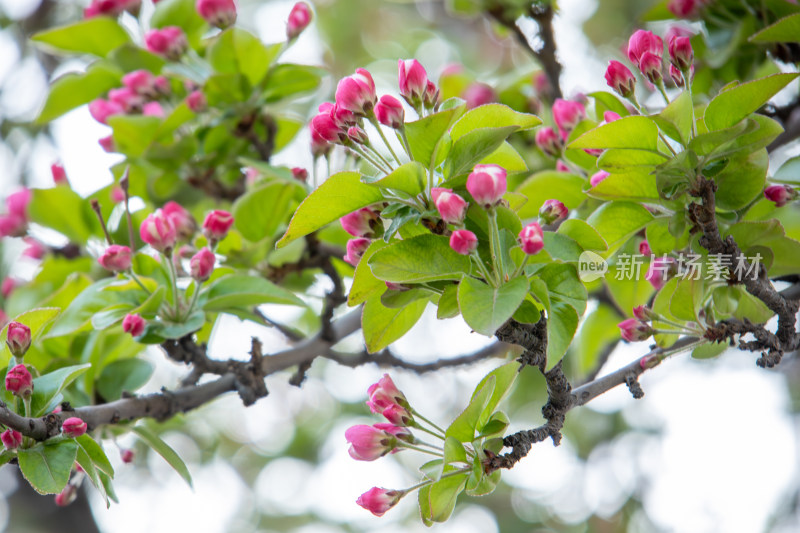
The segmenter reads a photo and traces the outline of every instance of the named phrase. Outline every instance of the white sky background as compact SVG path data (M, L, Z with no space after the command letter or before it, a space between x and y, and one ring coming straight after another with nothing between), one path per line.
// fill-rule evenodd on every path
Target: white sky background
M750 533L763 530L767 520L800 476L797 441L800 432L787 412L788 396L781 375L756 368L753 355L730 351L717 360L700 363L681 355L641 378L646 398L634 402L625 388L619 388L594 401L589 408L604 412L621 409L631 424L660 431L661 435L627 434L596 449L585 466L577 460L568 440L557 449L546 443L535 446L528 458L502 477L515 489L511 504L522 517L530 508L525 502L545 503L553 513L568 521L581 522L593 513L610 517L628 497L638 480L647 480L643 498L647 514L665 531ZM117 462L117 489L122 503L107 510L97 497L92 503L100 526L112 533L195 531L207 533L254 529L234 514L240 507L294 513L315 512L325 519L380 533L428 531L420 524L410 530L397 520L417 503L412 495L380 520L354 504L356 497L373 485L400 488L416 483L413 467L421 463L411 453L371 463L355 462L347 454L343 431L353 423L374 423L365 406L363 418L344 420L323 445L324 459L318 467L290 458L275 459L260 475L252 492L228 463L220 460L205 469L193 464L200 451L180 433L166 436L191 466L195 484L194 492L157 456L148 463L155 478ZM285 375L268 378L270 396L246 410L232 394L205 408L202 416L217 421L243 443L265 454L278 454L293 435L293 417L331 414L332 400L351 401L365 399L366 388L383 373L374 367L351 369L329 365L323 375L314 374L301 390L286 385ZM92 120L84 106L53 123L57 146L51 157L63 160L73 187L84 195L111 182L108 166L120 158L103 152L96 141L110 131ZM582 34L580 24L596 10L595 0L561 0L561 14L555 21L560 57L564 65L563 86L566 95L606 88L603 78L608 51L598 53ZM414 406L436 420L442 407L454 401L465 403L474 385L492 363L420 377L405 372L391 372ZM409 360L422 361L464 353L489 341L470 332L460 318L439 323L431 312L396 347ZM435 527L436 532L492 533L498 530L494 517L470 498L464 498L449 523ZM272 333L232 318L225 323L226 338L213 337L212 351L220 356L247 352L251 333L270 338ZM254 21L260 36L269 42L282 33L292 1L271 2L239 18ZM319 65L323 47L313 25L283 59ZM293 147L273 158L277 164L310 165L305 129ZM433 72L450 45L434 39L422 45L417 56ZM0 101L0 108L34 106L42 93L38 83ZM607 367L613 370L645 352L647 344L619 348ZM48 186L50 161L39 158L33 165L33 185ZM10 70L15 61L0 38L0 77L22 74ZM10 15L24 14L29 0L0 0L0 7ZM150 388L173 385L181 370L173 365ZM295 530L299 533L335 533L342 529L315 525ZM0 151L0 168L7 169L10 154ZM529 427L528 420L514 420L514 430ZM11 185L0 178L0 191ZM532 406L532 417L538 414L539 406ZM8 490L0 478L0 492ZM0 507L0 520L8 512ZM798 523L783 530L795 531Z

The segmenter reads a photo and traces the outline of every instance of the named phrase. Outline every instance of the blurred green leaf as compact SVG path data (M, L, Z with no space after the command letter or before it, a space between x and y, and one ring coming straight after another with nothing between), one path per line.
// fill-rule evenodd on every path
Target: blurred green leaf
M170 466L183 478L190 487L192 487L192 477L185 463L175 451L155 433L144 425L136 425L130 429L136 434L150 447L165 459Z
M98 61L88 66L84 73L66 73L55 80L52 84L43 108L36 120L36 124L45 124L62 115L103 95L109 90L115 88L121 83L122 71L104 61Z
M33 417L41 416L53 408L58 401L57 398L63 390L88 369L92 365L88 364L68 366L43 375L33 380L34 389L31 399L31 413Z
M109 52L126 43L130 42L130 37L123 27L118 24L116 20L109 17L92 17L69 25L46 30L38 33L31 37L34 42L43 43L60 51L92 54L99 57L105 57Z
M123 392L134 392L148 382L154 370L153 364L143 359L131 358L112 362L105 367L97 380L96 388L105 401L110 402L121 398Z
M398 308L387 308L381 302L379 296L372 296L365 302L362 313L362 329L368 352L375 353L381 350L407 333L416 323L422 315L427 305L427 300L417 300L404 307Z

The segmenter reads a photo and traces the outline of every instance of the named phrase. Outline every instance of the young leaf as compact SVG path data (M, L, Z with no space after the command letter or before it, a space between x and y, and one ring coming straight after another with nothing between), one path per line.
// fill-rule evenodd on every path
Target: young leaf
M79 446L77 450L76 461L82 469L91 482L104 498L107 508L110 507L110 502L108 496L105 491L105 487L103 483L100 479L98 470L83 448Z
M134 392L145 384L151 378L154 368L151 363L143 359L131 358L111 362L105 367L97 380L96 389L105 401L113 401L121 398L123 392Z
M352 307L364 302L371 296L376 293L383 293L386 289L385 282L375 277L372 272L368 263L373 254L389 245L382 240L374 240L364 253L355 270L353 277L353 282L348 297L348 305Z
M720 130L733 126L758 109L777 93L797 77L799 73L781 73L744 83L723 91L711 100L706 108L703 120L710 131Z
M497 128L483 128L472 130L454 142L445 162L445 176L449 178L470 172L474 166L501 146L508 136L518 130L517 125Z
M605 241L596 230L585 222L579 219L567 219L558 228L557 233L562 234L576 241L583 249L588 250L603 251L607 250L608 246Z
M412 161L399 167L389 174L385 176L379 176L375 178L364 176L361 179L362 182L388 189L398 190L410 195L415 196L425 190L427 177L425 167L420 163Z
M454 142L469 132L479 128L498 127L517 126L521 132L537 126L543 122L535 115L518 112L503 104L493 103L480 106L468 111L455 123L450 131L450 136Z
M78 445L86 454L91 460L94 465L101 471L113 478L114 474L114 470L106 454L101 445L97 442L88 434L85 434L75 439Z
M87 201L69 187L57 187L45 189L33 189L33 197L28 207L31 220L61 233L67 237L73 242L84 242L99 229L96 217L89 206Z
M300 186L280 181L275 181L249 191L237 199L233 206L232 211L235 226L242 236L252 242L256 242L273 235L280 225L284 224L284 220L293 207L293 199Z
M236 27L231 27L219 34L208 50L207 55L209 62L216 72L223 74L230 74L239 73L245 76L251 86L257 85L263 78L280 51L281 46L266 47L259 39L248 32Z
M374 353L386 347L393 342L399 339L415 325L422 315L428 303L428 299L417 300L402 308L388 308L383 305L378 296L373 296L365 302L362 314L362 329L367 349L370 353Z
M469 272L471 267L470 258L459 254L450 248L448 237L429 234L424 234L419 236L393 243L377 251L369 261L369 265L374 275L382 280L398 283L417 283L429 281L452 279L459 279L465 272Z
M547 362L546 371L552 369L562 358L571 343L577 329L579 318L577 313L572 306L559 302L553 302L547 324L548 337L547 350Z
M658 152L658 128L649 118L641 116L629 116L599 126L585 133L570 143L568 148L575 149L597 149L616 148L637 149Z
M445 522L450 517L455 506L458 495L464 490L468 477L467 472L450 477L446 477L430 485L429 491L426 491L427 502L426 506L427 514L423 516L423 522ZM420 490L420 500L424 495ZM422 504L419 508L423 509Z
M233 309L248 309L254 306L268 303L303 306L306 304L288 290L282 288L263 278L241 274L232 274L218 279L207 288L206 300L202 307L207 311L227 311Z
M43 108L36 120L36 124L45 124L75 108L88 103L112 89L119 86L123 73L118 69L106 61L98 61L88 66L85 72L79 73L71 72L58 77L52 84Z
M170 466L185 480L190 487L192 487L192 478L187 466L175 451L155 433L145 426L138 425L131 428L144 442L165 459Z
M30 39L35 42L42 43L58 50L68 52L86 53L100 57L105 57L108 53L131 40L124 28L118 24L116 20L109 17L92 17L69 25L46 30L35 35Z
M602 255L609 256L622 246L629 237L643 228L653 220L653 216L645 207L640 204L622 201L616 201L607 203L599 208L587 219L587 223L596 229L609 246L608 252Z
M41 376L33 380L34 389L31 399L31 408L32 416L36 417L41 416L47 412L56 402L56 397L71 383L87 370L92 365L88 364L76 365L62 368Z
M769 42L796 43L800 42L800 13L798 13L782 18L773 24L764 28L749 38L750 42Z
M427 167L431 165L433 156L442 136L449 130L450 126L464 111L464 105L438 112L413 122L406 123L405 128L412 156L414 160L421 163Z
M477 332L491 337L499 327L509 319L520 305L524 299L528 289L528 282L525 276L514 278L497 288L492 287L484 282L465 275L459 286L458 293L459 308L464 319L471 328Z
M479 383L468 405L450 425L445 432L446 437L453 437L462 442L471 442L474 438L476 429L487 404L493 395L497 379L494 375L490 375Z
M574 174L552 171L543 171L534 174L519 186L516 191L526 196L529 200L519 209L518 214L521 220L538 216L539 209L547 199L556 199L562 202L569 210L577 207L587 198L582 189L586 180Z
M31 332L31 343L35 342L43 333L46 328L56 318L60 311L59 308L48 307L44 308L32 309L15 317L14 321L19 322L30 328ZM8 324L6 324L0 333L0 366L6 366L11 357L11 354L6 343L8 331Z
M74 439L60 439L56 438L40 442L29 448L22 448L18 450L18 458L20 470L25 478L39 494L57 494L66 486L76 458L78 446Z

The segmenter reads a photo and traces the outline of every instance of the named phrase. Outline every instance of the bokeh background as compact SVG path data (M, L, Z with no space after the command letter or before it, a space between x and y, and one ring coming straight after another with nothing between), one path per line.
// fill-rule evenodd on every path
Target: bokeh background
M794 354L773 371L756 368L753 355L730 350L715 360L699 362L680 355L640 380L647 396L637 402L622 388L569 413L562 446L540 443L514 470L504 473L500 489L484 499L462 497L451 520L432 529L453 533L592 532L800 532L800 367ZM269 396L247 410L234 395L164 424L162 437L188 462L195 481L192 489L156 455L130 437L117 444L137 450L135 465L115 464L120 504L107 509L99 496L88 490L66 511L32 492L11 465L0 469L0 526L11 532L199 532L386 533L423 531L413 495L379 520L354 504L357 496L374 485L397 489L415 484L424 457L406 452L372 463L358 463L349 458L343 430L355 423L376 423L365 406L366 390L384 371L371 365L352 369L317 360L301 389L288 385L288 374L268 377ZM468 77L493 85L531 84L538 67L506 31L484 18L452 18L441 1L321 0L314 3L315 21L293 46L285 60L324 66L332 74L308 100L310 109L331 95L336 79L362 66L372 71L381 92L396 92L396 58L418 58L434 79L448 67L459 63ZM80 18L81 2L64 0L0 0L0 195L19 185L50 186L50 163L63 160L72 188L86 195L112 182L108 167L118 160L96 144L106 129L92 120L85 106L44 127L31 125L46 95L48 81L64 73L86 68L81 62L44 54L26 40L37 30ZM605 88L603 76L607 59L616 57L650 3L639 0L562 0L554 24L563 72L562 89L566 97ZM463 407L477 381L497 364L497 360L422 376L402 371L390 372L416 409L445 424ZM415 363L462 354L490 342L473 333L459 319L438 322L431 313L397 344L397 353ZM267 42L281 41L292 1L240 0L240 23ZM259 335L270 349L279 349L282 339L269 330L231 318L216 325L210 355L246 357L251 335ZM539 425L545 396L540 375L524 371L506 406L514 431ZM291 147L273 158L273 163L309 167L308 132L301 132ZM173 386L182 373L155 350L149 355L159 370L144 391ZM35 265L18 256L23 244L11 243L3 252L3 272L29 279ZM602 371L612 370L645 353L647 346L619 345ZM796 144L772 155L777 162L800 152ZM358 333L343 344L358 349ZM141 32L131 17L131 31Z

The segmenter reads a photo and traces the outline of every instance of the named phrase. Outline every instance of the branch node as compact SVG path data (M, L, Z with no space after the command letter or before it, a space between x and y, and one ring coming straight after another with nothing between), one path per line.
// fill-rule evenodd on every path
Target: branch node
M625 383L632 395L634 399L640 399L644 397L644 392L638 380L638 376L634 373L629 373L625 378Z

